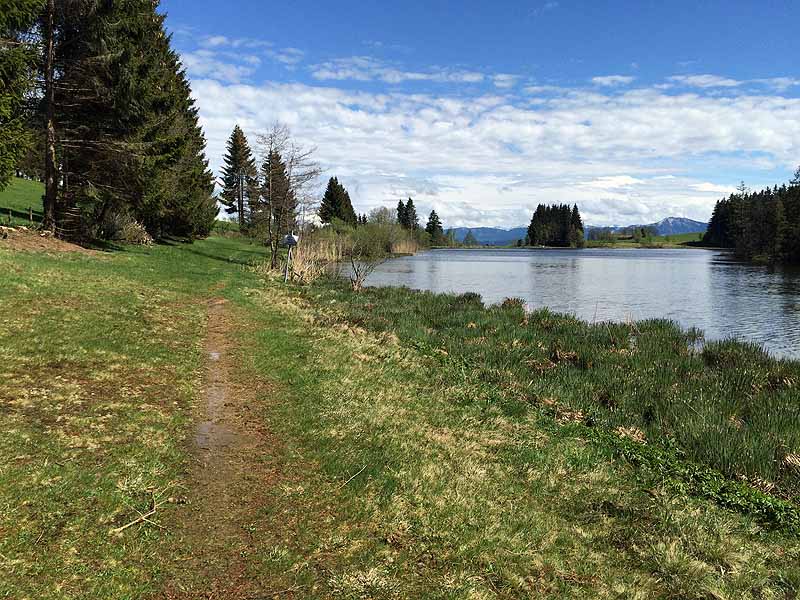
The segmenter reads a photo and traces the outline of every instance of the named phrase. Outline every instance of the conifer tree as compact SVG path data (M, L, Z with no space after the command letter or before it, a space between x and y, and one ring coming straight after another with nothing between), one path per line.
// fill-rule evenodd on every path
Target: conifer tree
M430 237L431 243L435 245L443 245L444 241L444 233L442 224L435 210L432 210L425 228L425 230Z
M468 247L473 247L478 245L478 242L471 230L469 230L465 236L463 244Z
M583 246L583 225L581 217L576 204L571 210L568 204L547 206L539 204L532 218L527 233L527 245L570 246Z
M278 249L284 236L296 229L297 209L297 199L291 184L283 158L277 150L273 149L268 154L262 166L262 183L261 198L256 211L255 221L261 234L266 234L266 240L271 252L271 268L277 267Z
M402 199L398 201L397 210L397 221L400 226L404 228L409 228L408 225L406 205L404 203Z
M352 225L357 225L359 220L353 208L348 192L336 177L332 177L329 181L319 209L319 214L320 218L323 223L330 223L334 219L338 219Z
M228 214L237 214L240 231L246 231L250 222L251 205L257 202L259 193L258 184L258 175L254 158L246 137L242 129L236 124L228 140L223 161L222 177L223 187L220 200Z
M409 230L414 231L419 229L419 222L417 213L412 199L410 197L405 205L404 215L405 219L404 227Z
M41 9L42 2L38 0L6 0L0 9L0 191L8 184L16 166L26 151L31 141L26 122L24 99L33 84L37 56L33 45L26 41L25 34L33 27Z
M48 32L52 30L52 69L45 68L46 81L53 77L42 105L47 133L47 164L55 163L59 176L53 177L51 168L46 169L46 219L57 199L61 209L79 208L88 231L94 235L111 235L120 217L138 219L155 235L203 235L209 232L216 215L216 203L211 199L212 179L204 155L205 144L187 79L164 29L164 16L157 12L157 0L129 0L117 2L76 1L55 3L56 11L45 10ZM49 181L60 183L57 198Z

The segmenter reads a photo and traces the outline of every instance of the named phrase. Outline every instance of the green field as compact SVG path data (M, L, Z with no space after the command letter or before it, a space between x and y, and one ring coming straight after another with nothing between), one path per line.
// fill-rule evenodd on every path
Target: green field
M42 217L42 196L44 192L44 187L42 183L18 178L14 178L8 187L0 193L0 225L21 226L34 226L40 222ZM29 220L32 215L33 221Z
M587 241L586 247L595 248L637 248L664 249L685 248L692 247L692 243L696 243L702 241L703 233L690 233L688 234L681 234L660 236L656 236L636 242L631 238L614 238L613 240L591 241Z
M0 245L0 360L0 598L697 598L794 598L800 589L800 554L795 475L780 466L797 444L797 363L772 361L753 347L718 343L690 352L687 335L665 322L594 326L543 311L526 317L517 303L485 309L476 296L445 296L377 288L355 296L337 282L291 287L251 266L263 260L263 250L243 239L213 238L204 241L97 253L21 253ZM241 414L249 451L234 455L237 468L199 469L195 441L209 383L209 335L229 354L229 400ZM213 321L211 308L224 301L224 321ZM159 510L146 521L136 521L155 505Z

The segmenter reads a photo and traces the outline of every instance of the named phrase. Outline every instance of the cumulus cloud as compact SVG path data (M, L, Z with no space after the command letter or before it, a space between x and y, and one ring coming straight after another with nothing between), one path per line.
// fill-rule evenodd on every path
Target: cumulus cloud
M592 225L651 222L667 216L686 216L700 220L707 219L715 201L731 188L725 184L709 184L716 170L732 172L757 165L766 170L786 167L800 156L800 99L763 95L702 96L695 93L676 94L650 88L605 94L587 90L567 90L534 104L499 94L459 95L388 92L368 93L325 86L268 82L255 86L210 76L192 81L209 144L208 153L214 167L218 169L231 128L238 122L252 139L276 120L286 122L304 143L317 146L319 158L329 174L338 174L347 184L359 213L378 206L396 204L398 198L413 196L423 212L435 208L448 225L521 225L538 202L577 202ZM708 173L695 178L683 174L689 164Z
M200 49L195 51L183 53L180 58L184 66L191 77L208 77L222 82L237 83L249 77L255 72L255 68L261 60L256 57L246 56L242 57L243 64L237 64L213 51L205 49Z

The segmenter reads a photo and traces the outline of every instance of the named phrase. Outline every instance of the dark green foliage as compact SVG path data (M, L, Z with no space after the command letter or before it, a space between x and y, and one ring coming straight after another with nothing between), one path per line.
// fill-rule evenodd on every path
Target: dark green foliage
M398 203L397 210L397 222L405 229L413 231L419 229L419 222L417 213L412 199L410 197L405 204L401 199Z
M571 210L567 204L547 206L540 204L534 213L528 229L527 240L528 245L539 246L578 247L582 246L584 237L582 219L576 204Z
M29 43L27 34L34 25L42 6L42 0L4 0L0 6L0 189L6 188L18 164L26 152L31 142L30 132L26 125L25 96L32 87L35 74L36 54L33 44Z
M227 143L226 152L223 158L222 180L223 188L220 198L227 214L237 214L240 231L245 231L250 224L252 205L258 201L259 192L258 171L247 138L240 127L236 125Z
M351 225L361 224L366 222L365 218L361 219L355 213L349 194L342 184L339 182L337 177L332 177L329 181L319 209L319 214L320 218L323 223L331 223L335 218Z
M205 142L187 78L164 27L164 16L157 12L158 2L151 0L122 0L115 2L73 1L56 3L53 22L54 70L53 102L42 99L31 128L40 130L51 108L55 135L57 197L47 203L48 208L55 201L55 229L58 234L113 237L121 224L131 219L141 222L155 237L171 235L191 237L204 236L211 230L218 209L212 196L213 179L204 156ZM32 171L37 159L33 156L25 158L25 171Z
M800 168L790 185L765 189L759 192L751 192L742 186L737 193L717 202L703 240L704 245L733 249L740 259L774 263L800 263Z
M273 149L268 154L261 168L262 188L259 202L252 207L252 218L255 234L266 242L271 250L271 264L273 268L277 265L278 251L281 241L285 235L295 230L297 226L297 198L291 185L284 160L279 152Z
M429 217L425 230L430 237L430 244L438 246L447 244L447 239L445 236L442 224L435 210L432 210Z
M404 222L400 224L407 229L413 231L419 229L419 222L417 213L412 199L410 197L405 205L404 218Z
M397 207L397 223L405 228L407 220L406 213L406 207L403 201L399 199Z

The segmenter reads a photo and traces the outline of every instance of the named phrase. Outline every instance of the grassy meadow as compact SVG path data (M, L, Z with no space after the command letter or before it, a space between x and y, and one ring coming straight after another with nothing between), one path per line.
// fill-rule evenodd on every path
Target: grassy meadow
M703 233L689 233L685 234L679 234L656 236L636 241L631 237L621 237L617 236L610 240L589 240L585 243L587 248L621 248L670 249L696 247L694 244L701 242L703 237Z
M253 467L268 465L272 482L252 491L258 505L240 528L248 543L235 551L242 576L258 583L259 594L213 596L232 598L559 598L790 599L800 591L800 531L797 519L798 486L792 458L798 450L798 363L774 361L752 346L727 343L698 344L698 332L686 333L665 322L591 325L543 310L526 316L518 302L486 308L475 295L435 295L399 289L369 289L354 296L341 281L290 287L252 267L264 259L260 248L241 238L214 237L194 243L87 253L16 252L0 244L0 374L0 599L211 597L228 572L182 573L185 559L211 541L181 536L182 499L196 484L191 469L196 413L202 397L207 302L225 298L230 314L236 380L249 389L248 411L273 440L266 453L252 456ZM166 596L164 585L180 572L207 594ZM111 535L155 504L169 499L152 519Z
M44 186L40 182L17 178L13 178L7 188L0 193L0 225L7 226L35 226L42 220L42 196L44 192ZM32 215L33 223L29 220Z

